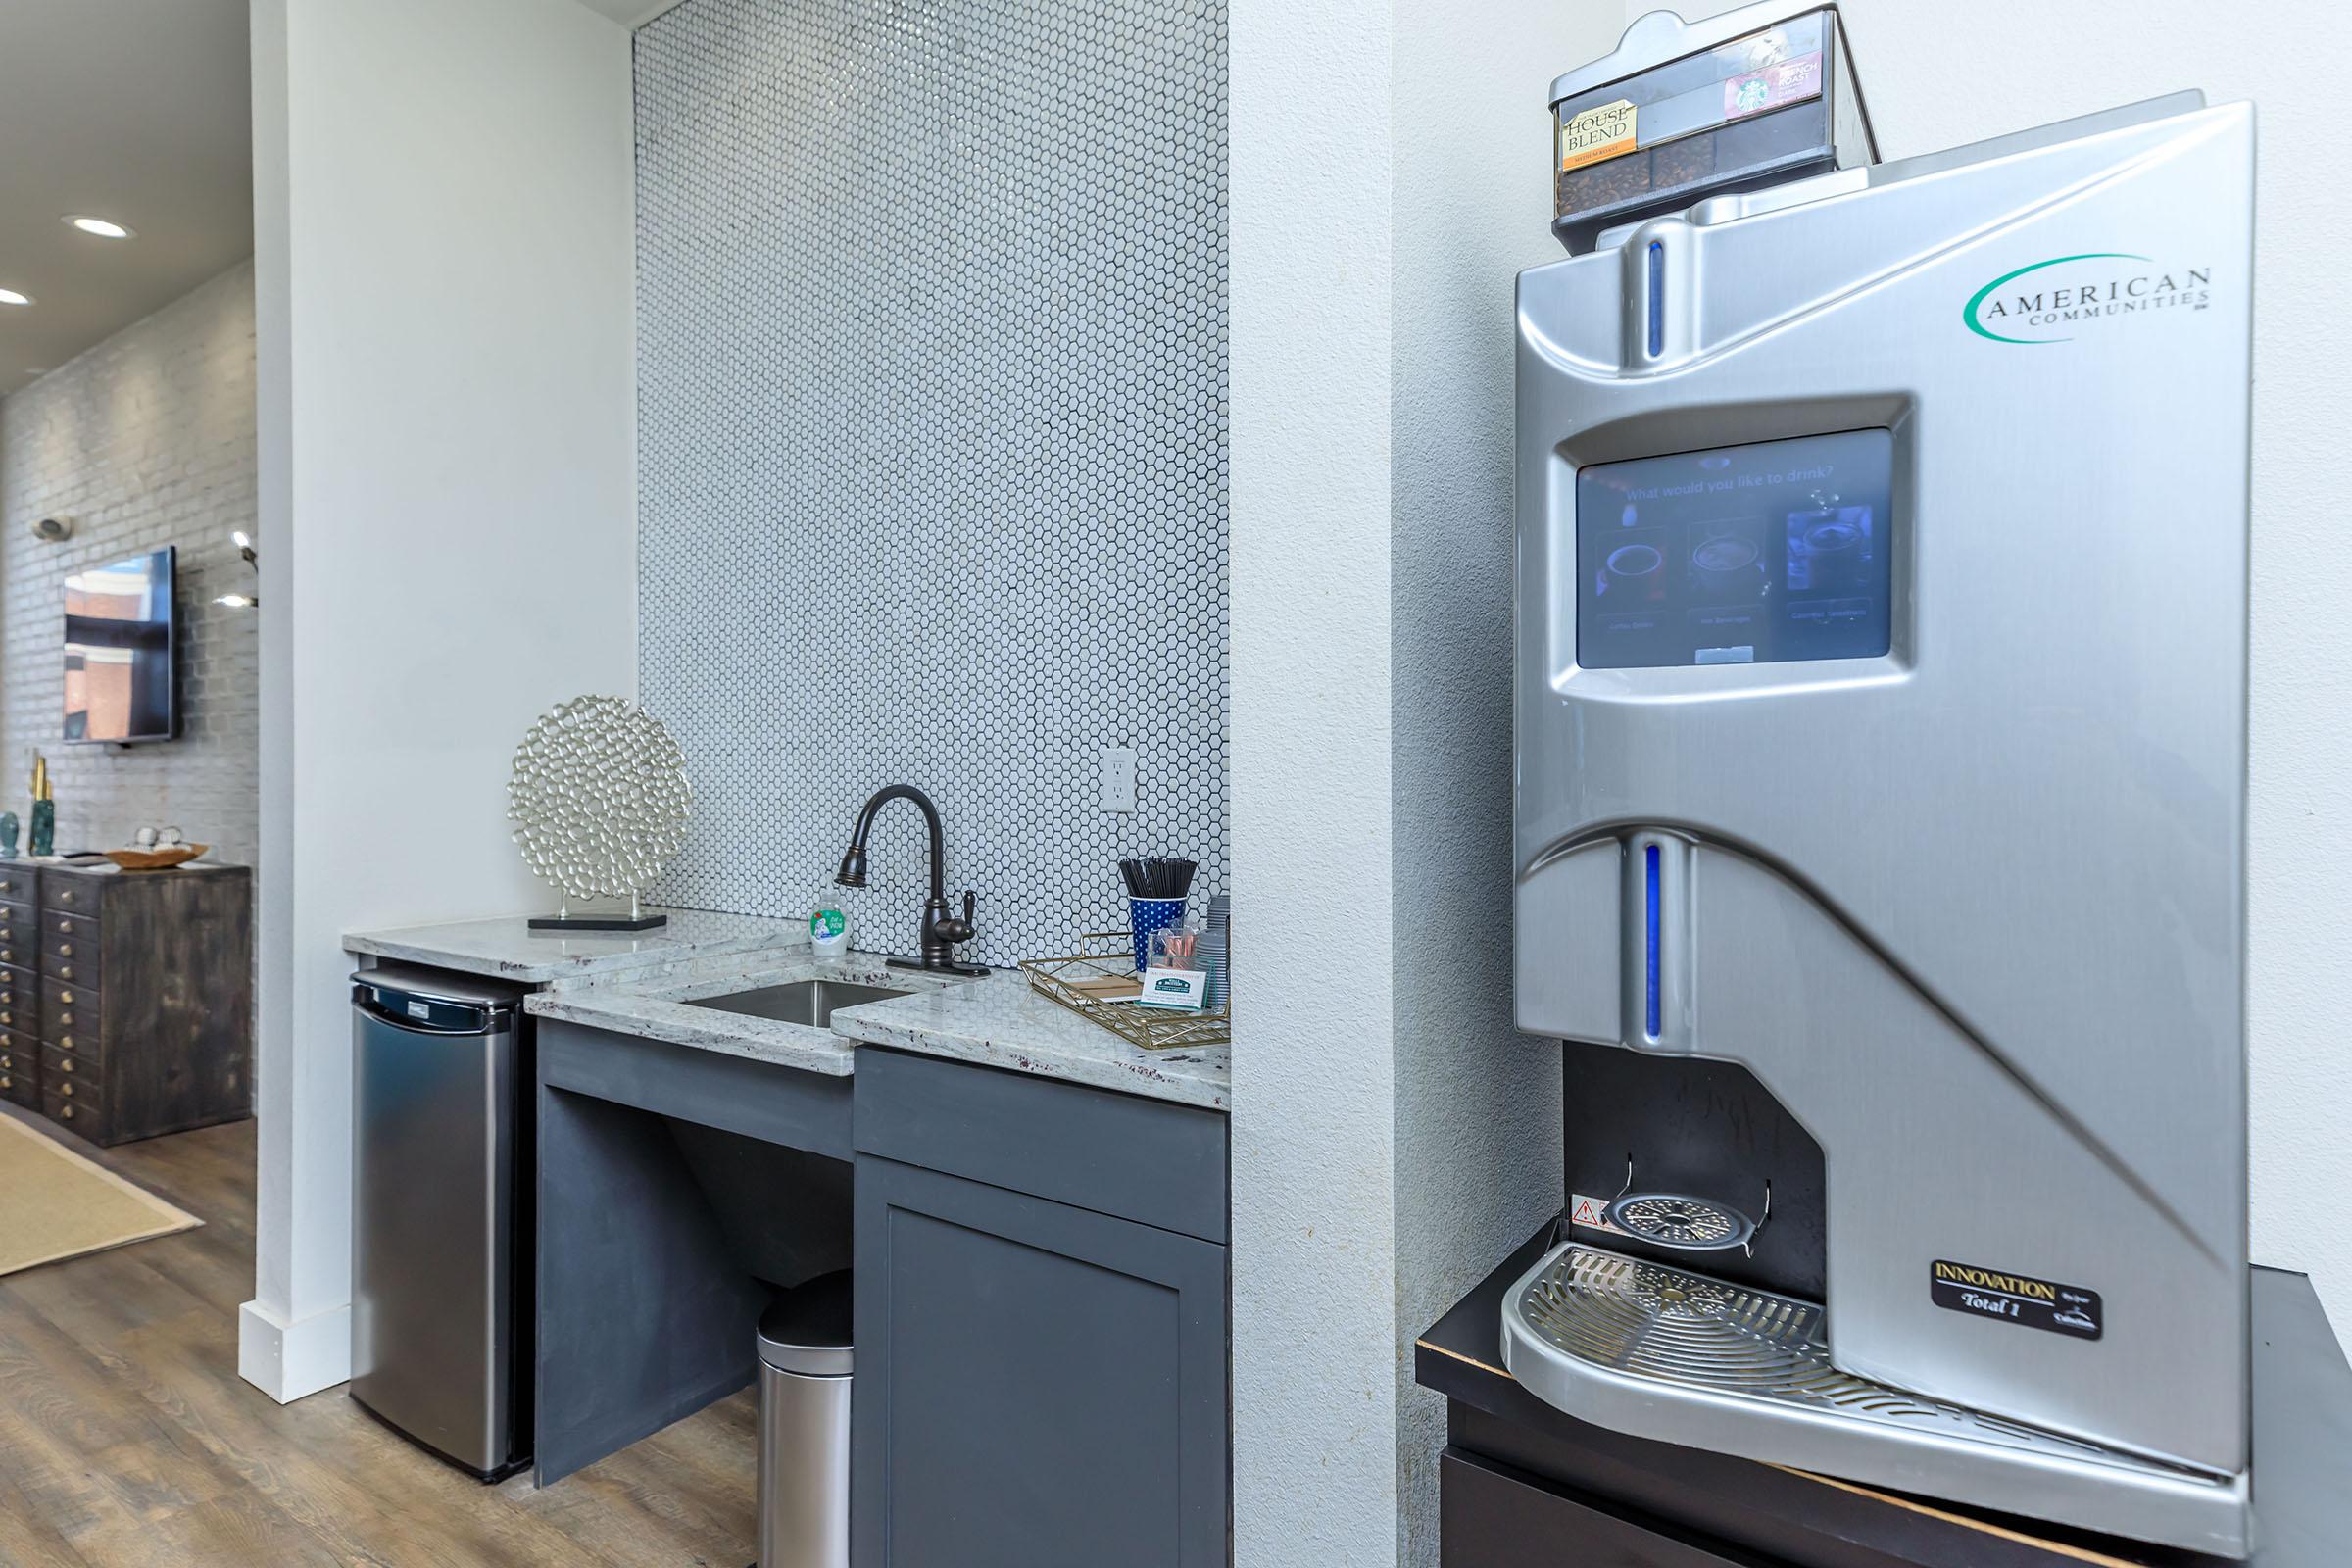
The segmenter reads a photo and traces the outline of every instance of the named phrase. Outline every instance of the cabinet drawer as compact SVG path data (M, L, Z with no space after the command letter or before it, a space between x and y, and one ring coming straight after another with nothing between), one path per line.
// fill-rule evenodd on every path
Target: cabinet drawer
M102 1098L83 1092L81 1085L72 1083L57 1084L44 1081L41 1086L41 1108L44 1115L93 1141L103 1141L106 1129Z
M44 1102L71 1103L93 1106L104 1100L101 1086L80 1074L52 1073L46 1061L40 1072L40 1089ZM72 1057L54 1058L61 1064L72 1061Z
M44 1087L52 1088L69 1083L77 1084L81 1095L97 1094L103 1088L100 1059L43 1045L31 1055L37 1060L39 1078Z
M45 910L93 915L98 912L103 878L54 872L41 879L39 906Z
M40 962L44 973L62 982L83 986L95 991L99 982L100 924L85 917L48 912L41 918Z
M48 979L42 982L39 1036L46 1044L87 1054L99 1051L103 1032L95 1004L96 997L88 988Z
M1659 1521L1594 1498L1587 1500L1534 1477L1450 1446L1441 1453L1440 1568L1774 1568L1774 1560L1740 1553Z
M1030 1075L867 1047L858 1053L855 1137L858 1151L1148 1224L1221 1245L1227 1240L1228 1189L1226 1119L1219 1112Z
M10 1037L5 1044L0 1044L0 1098L30 1108L38 1108L40 1102L41 1057L37 1047L27 1047Z
M35 901L37 873L29 866L12 865L0 870L0 902L31 906Z
M30 905L0 903L0 947L16 948L25 957L8 960L14 962L27 962L38 938L38 913Z
M21 1029L29 1034L37 1033L40 995L38 978L33 972L8 965L0 965L0 1029Z

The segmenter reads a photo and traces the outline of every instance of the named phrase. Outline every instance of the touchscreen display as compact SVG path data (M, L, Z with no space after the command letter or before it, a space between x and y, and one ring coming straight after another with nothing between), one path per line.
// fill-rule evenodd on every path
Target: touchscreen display
M1883 657L1890 647L1889 508L1892 484L1891 432L1870 429L1712 449L1584 466L1577 474L1578 663L1591 669Z

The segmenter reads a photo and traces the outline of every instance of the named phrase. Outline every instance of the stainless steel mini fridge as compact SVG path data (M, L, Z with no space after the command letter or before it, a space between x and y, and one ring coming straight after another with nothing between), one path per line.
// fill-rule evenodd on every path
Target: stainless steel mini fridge
M520 988L428 969L386 966L355 973L353 1396L362 1405L420 1445L487 1481L527 1465L532 1387L529 1043Z

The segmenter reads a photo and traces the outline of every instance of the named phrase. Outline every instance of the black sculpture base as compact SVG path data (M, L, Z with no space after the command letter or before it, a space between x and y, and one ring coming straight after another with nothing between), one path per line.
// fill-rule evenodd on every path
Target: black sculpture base
M648 912L634 916L613 913L536 916L528 919L528 928L535 931L643 931L666 925L668 917L665 913Z

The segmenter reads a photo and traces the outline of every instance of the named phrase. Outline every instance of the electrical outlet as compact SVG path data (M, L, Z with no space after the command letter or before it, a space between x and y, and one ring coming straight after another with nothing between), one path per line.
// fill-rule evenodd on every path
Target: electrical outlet
M1137 808L1137 752L1131 747L1108 747L1101 753L1101 808L1115 813L1133 813Z

